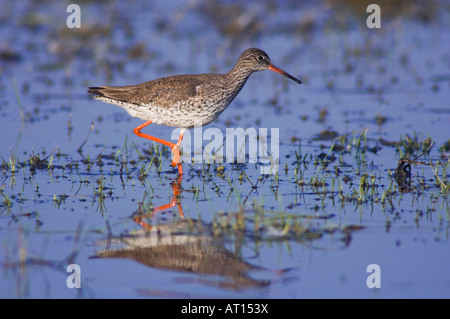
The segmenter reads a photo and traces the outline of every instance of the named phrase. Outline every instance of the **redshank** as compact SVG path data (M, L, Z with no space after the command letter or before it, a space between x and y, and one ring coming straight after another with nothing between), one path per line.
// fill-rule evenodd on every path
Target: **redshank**
M135 85L123 86L111 86L89 87L88 92L94 94L94 99L122 107L132 116L147 121L134 129L133 132L137 135L170 147L172 151L172 167L178 166L179 175L182 175L182 168L180 162L180 148L185 130L198 126L204 126L215 120L228 106L242 89L250 75L256 71L271 70L279 73L300 84L302 82L271 63L269 56L261 49L251 48L246 50L241 54L233 68L225 74L196 74L178 75L161 78ZM176 144L142 133L140 130L152 123L181 128L180 136Z

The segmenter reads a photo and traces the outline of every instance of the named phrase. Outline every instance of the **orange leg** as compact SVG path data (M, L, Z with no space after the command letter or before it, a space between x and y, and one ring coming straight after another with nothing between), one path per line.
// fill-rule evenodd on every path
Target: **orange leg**
M177 143L175 144L171 142L166 141L156 137L145 134L140 132L140 130L152 123L152 121L147 121L134 129L133 132L138 136L157 142L170 147L172 151L172 159L171 166L176 167L174 166L178 165L178 169L180 176L183 174L182 169L180 158L181 155L180 152L181 143L183 138L184 133L186 129L184 128L181 129L180 135Z
M134 221L135 222L143 227L148 231L152 230L152 226L142 221L143 217L150 217L154 215L152 214L159 212L164 211L177 205L178 207L179 214L181 218L184 218L184 213L182 209L180 196L181 194L180 190L181 184L181 177L175 181L171 184L174 195L173 195L172 199L169 204L159 206L154 208L149 215L143 216L138 216L133 219Z

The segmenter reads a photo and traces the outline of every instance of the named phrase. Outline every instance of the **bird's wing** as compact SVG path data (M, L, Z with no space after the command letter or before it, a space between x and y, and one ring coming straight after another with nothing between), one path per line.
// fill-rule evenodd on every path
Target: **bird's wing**
M169 106L181 101L184 101L197 95L197 91L196 87L204 83L204 81L196 75L182 75L178 76L172 76L151 81L141 84L136 94L132 98L132 103L141 104L149 104L157 102L162 106Z
M205 78L197 75L178 75L158 79L136 85L124 86L112 86L90 87L88 91L90 93L120 101L140 105L157 104L162 107L168 107L173 105L180 101L184 101L196 96L199 92L198 87L205 83Z

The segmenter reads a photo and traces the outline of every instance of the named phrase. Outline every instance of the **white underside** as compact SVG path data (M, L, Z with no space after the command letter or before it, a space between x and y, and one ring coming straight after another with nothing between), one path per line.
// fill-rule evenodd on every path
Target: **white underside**
M96 96L94 98L100 101L119 106L127 111L130 116L139 118L145 121L151 121L156 124L164 125L172 127L191 128L208 124L218 117L228 104L224 107L216 109L216 112L202 112L202 110L192 106L195 103L189 103L174 105L170 108L160 107L156 105L139 105L127 103L104 97Z

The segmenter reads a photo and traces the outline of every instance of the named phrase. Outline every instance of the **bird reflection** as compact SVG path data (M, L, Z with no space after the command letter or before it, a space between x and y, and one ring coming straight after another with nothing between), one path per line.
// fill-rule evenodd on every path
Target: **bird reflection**
M106 248L97 252L96 258L128 258L150 267L202 275L213 275L200 281L211 285L231 289L253 288L269 286L272 281L253 279L248 272L266 269L247 263L243 258L226 248L223 241L213 235L212 226L200 220L185 218L181 205L181 177L172 183L173 197L169 203L152 209L148 214L136 213L132 216L133 221L143 227L132 235L123 236L106 240L100 244ZM181 219L166 223L152 225L144 221L155 214L171 208L177 206ZM212 277L216 274L219 278Z

